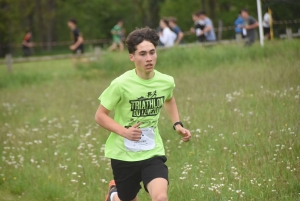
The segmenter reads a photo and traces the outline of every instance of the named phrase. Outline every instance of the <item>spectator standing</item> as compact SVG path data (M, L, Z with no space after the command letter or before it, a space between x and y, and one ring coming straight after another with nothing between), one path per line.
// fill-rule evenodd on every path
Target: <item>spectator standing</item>
M257 37L256 28L258 27L258 23L256 19L254 17L250 16L248 10L246 9L242 9L241 14L241 15L244 20L244 27L247 31L247 37L246 35L247 40L245 45L248 46L252 45L255 41Z
M77 20L73 18L69 20L67 24L71 31L71 34L74 41L74 44L69 47L73 52L75 54L83 54L84 52L84 43L83 45L84 40L81 33L80 32L77 26Z
M244 38L246 34L245 33L243 30L244 22L244 21L240 14L239 14L237 19L235 20L234 25L235 23L235 28L236 40L239 41L243 38Z
M183 42L184 33L181 30L177 24L177 19L174 17L170 17L169 20L169 25L172 30L177 36L175 43L176 45L184 43Z
M265 39L270 39L270 31L271 17L269 13L268 12L268 8L267 11L264 15L263 18L263 25L264 35Z
M122 51L124 50L124 45L122 41L123 32L122 28L123 24L123 20L119 20L117 24L115 25L111 31L113 38L113 44L110 46L108 50L111 51L112 51L118 48L119 45L119 50Z
M31 49L33 46L32 39L32 35L31 31L27 31L25 36L22 42L22 47L25 58L26 57L30 56L32 54L32 50Z
M197 37L197 41L200 42L205 42L206 40L206 38L204 34L203 35L203 31L206 25L205 26L205 21L201 20L200 17L200 12L196 12L192 14L192 18L194 22L194 27L190 29L191 34L192 33L195 33Z
M158 33L162 32L162 29L159 24L158 27L156 29L157 34L160 34ZM164 46L164 45L159 39L158 44L158 46Z
M206 16L206 12L204 11L200 11L199 14L200 20L203 20L205 23L205 27L203 31L203 33L205 36L207 41L212 42L212 41L216 41L216 38L214 30L213 24L211 20L211 19Z
M177 36L176 35L168 26L169 25L168 20L164 19L161 19L160 22L160 26L162 30L163 31L159 33L159 39L162 44L164 44L165 47L169 47L173 46Z

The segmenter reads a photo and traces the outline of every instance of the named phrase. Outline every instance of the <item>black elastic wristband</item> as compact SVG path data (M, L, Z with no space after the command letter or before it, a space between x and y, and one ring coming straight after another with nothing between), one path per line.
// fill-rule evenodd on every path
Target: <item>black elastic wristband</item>
M184 127L181 121L174 123L173 128L175 130L177 129L175 127L178 125L182 125L180 126Z

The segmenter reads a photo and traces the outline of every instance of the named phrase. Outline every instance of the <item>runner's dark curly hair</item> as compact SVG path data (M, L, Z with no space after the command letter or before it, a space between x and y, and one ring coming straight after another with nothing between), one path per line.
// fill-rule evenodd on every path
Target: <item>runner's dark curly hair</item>
M129 34L126 40L126 43L128 50L129 53L132 54L136 51L136 46L143 42L145 40L151 42L155 47L158 45L159 37L155 30L146 27L144 28L138 28Z

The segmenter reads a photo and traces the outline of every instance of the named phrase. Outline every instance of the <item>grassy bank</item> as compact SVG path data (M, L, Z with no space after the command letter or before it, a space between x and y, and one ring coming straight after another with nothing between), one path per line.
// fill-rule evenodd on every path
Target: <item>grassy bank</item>
M299 107L300 83L300 50L298 41L269 43L263 48L256 46L249 48L230 46L175 48L168 50L160 50L157 66L157 70L174 76L176 83L175 94L182 120L193 133L193 141L181 144L180 139L172 129L171 123L163 111L160 124L160 129L165 145L170 173L169 200L179 201L192 200L299 200L300 192L300 143L299 139L300 129ZM74 68L70 60L34 63L14 64L14 74L9 75L3 65L0 70L0 125L0 200L99 200L103 199L111 173L109 160L103 157L103 147L109 133L96 125L93 118L99 103L97 98L114 77L127 70L132 68L132 64L128 59L127 53L104 54L102 61L85 63ZM144 191L140 192L140 200L150 200Z

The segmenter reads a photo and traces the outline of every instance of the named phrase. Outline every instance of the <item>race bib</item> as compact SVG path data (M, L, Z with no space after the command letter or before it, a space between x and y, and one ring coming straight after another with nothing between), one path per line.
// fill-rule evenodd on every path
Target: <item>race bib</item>
M196 31L196 36L200 36L202 32L200 28L197 28Z
M154 129L152 128L141 128L142 132L141 139L138 141L133 141L129 140L126 138L124 138L124 143L127 151L135 152L152 150L153 149L155 148L155 136Z

